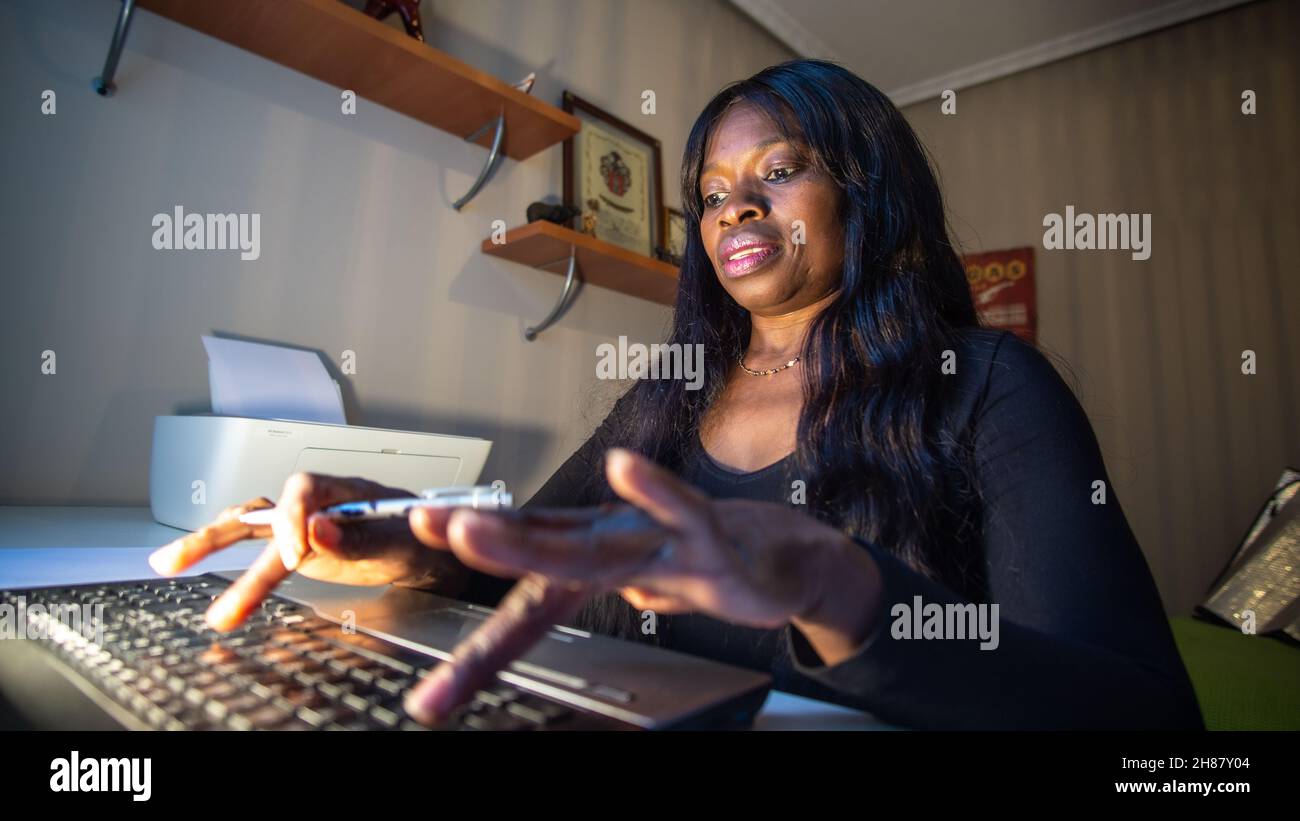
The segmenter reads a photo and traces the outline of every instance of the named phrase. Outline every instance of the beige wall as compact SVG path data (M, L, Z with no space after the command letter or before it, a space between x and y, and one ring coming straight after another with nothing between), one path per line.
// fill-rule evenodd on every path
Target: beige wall
M1072 365L1120 499L1143 547L1171 612L1182 613L1199 601L1285 465L1300 465L1300 253L1296 149L1300 142L1300 62L1295 47L1300 29L1300 3L1272 0L1241 7L957 93L957 115L941 115L938 100L904 110L937 160L957 235L967 251L1036 245L1040 340ZM1063 212L1067 203L1090 213L1152 213L1152 256L1143 263L1124 251L1043 251L1043 215ZM1257 92L1258 114L1245 117L1240 110L1243 89ZM1258 374L1242 375L1241 355L1246 348L1258 354Z
M562 191L560 146L523 162L505 160L490 185L460 214L448 204L467 189L486 153L460 139L361 100L356 118L341 117L339 91L144 11L137 15L121 64L116 97L101 100L88 89L104 58L118 5L100 0L54 3L0 2L0 155L5 161L3 294L0 298L0 503L145 503L153 415L208 410L206 363L199 335L213 331L317 349L336 364L345 348L357 353L357 374L342 379L351 423L484 436L497 442L483 478L505 480L526 499L599 421L600 402L590 402L598 345L623 335L644 342L662 338L668 309L598 288L587 288L562 322L530 344L521 331L545 315L560 292L561 278L483 256L478 249L494 218L520 225L527 203ZM662 139L666 198L674 205L680 156L689 124L718 87L792 55L725 2L600 0L451 0L424 4L429 42L503 79L539 72L534 95L555 103L566 87ZM244 263L228 252L158 252L150 246L152 216L179 204L198 212L260 212L262 258ZM40 355L47 348L57 352L57 375L40 374ZM44 88L57 92L57 115L39 113ZM656 115L639 112L644 89L656 91Z

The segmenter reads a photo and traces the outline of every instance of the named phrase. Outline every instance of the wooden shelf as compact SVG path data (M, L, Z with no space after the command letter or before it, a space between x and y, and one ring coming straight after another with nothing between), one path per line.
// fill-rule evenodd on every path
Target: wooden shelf
M482 253L506 259L563 276L571 246L575 246L580 274L585 282L670 306L674 303L678 281L678 270L670 264L644 256L580 232L545 221L539 221L508 230L503 244L493 243L490 238L482 241Z
M576 134L580 127L578 119L393 28L335 0L140 0L138 5L182 24L362 97L464 138L495 119L503 109L507 120L502 153L521 161ZM474 141L489 148L494 133L489 129Z

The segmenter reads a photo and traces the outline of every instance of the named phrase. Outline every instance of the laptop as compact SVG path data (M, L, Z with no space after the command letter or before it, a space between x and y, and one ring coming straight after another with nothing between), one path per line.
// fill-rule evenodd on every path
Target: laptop
M0 624L22 633L0 643L0 729L345 730L427 730L407 717L401 707L404 692L492 614L492 609L401 587L359 588L324 583L296 576L285 582L241 628L222 635L208 629L202 617L209 603L239 575L235 571L194 576L0 591ZM772 686L768 675L657 647L556 626L528 653L497 674L495 685L480 691L438 728L469 731L735 729L749 727Z

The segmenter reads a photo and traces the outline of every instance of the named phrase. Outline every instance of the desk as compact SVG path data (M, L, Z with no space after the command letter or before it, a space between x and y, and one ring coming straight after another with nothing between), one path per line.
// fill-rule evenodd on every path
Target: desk
M149 553L186 532L153 521L148 507L0 506L0 588L99 582L151 578L156 576L146 561ZM755 730L872 730L897 729L865 713L773 690L755 722ZM200 573L247 568L264 547L265 541L248 541L207 558L191 571Z

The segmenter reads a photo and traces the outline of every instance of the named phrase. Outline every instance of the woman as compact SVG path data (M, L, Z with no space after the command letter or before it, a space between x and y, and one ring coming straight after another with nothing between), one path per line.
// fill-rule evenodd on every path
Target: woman
M699 391L674 378L638 381L595 432L518 514L415 511L408 522L341 529L313 512L338 501L410 494L357 479L300 475L287 482L273 528L241 526L237 513L272 504L264 498L233 509L212 525L159 551L154 567L170 574L239 539L275 536L266 553L208 612L218 630L235 626L292 569L329 581L403 584L494 603L515 577L523 579L499 601L498 614L407 697L408 713L434 723L559 621L773 671L778 687L858 706L904 726L954 728L1201 728L1200 714L1146 564L1108 482L1095 437L1075 398L1043 356L1012 335L979 329L961 263L948 236L940 191L922 146L898 110L874 87L831 63L795 60L724 89L702 112L688 138L681 183L688 233L670 343L703 346L706 373ZM977 604L990 633L936 641L910 637L913 607Z

